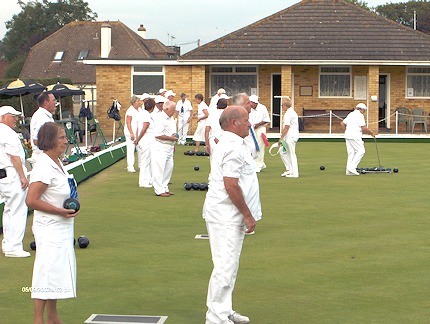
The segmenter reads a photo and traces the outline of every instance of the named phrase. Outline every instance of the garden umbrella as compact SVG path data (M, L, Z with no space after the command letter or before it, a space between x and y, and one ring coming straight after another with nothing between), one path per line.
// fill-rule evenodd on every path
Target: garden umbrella
M0 98L6 99L8 98L20 96L20 101L21 111L24 116L24 112L22 100L22 96L31 93L38 94L45 90L45 86L32 80L25 80L17 79L17 80L7 83L0 88Z
M58 98L60 105L60 119L62 119L62 115L61 98L64 97L75 95L81 95L85 94L85 92L79 88L70 84L66 84L58 83L56 84L48 85L47 87L47 91L48 91Z

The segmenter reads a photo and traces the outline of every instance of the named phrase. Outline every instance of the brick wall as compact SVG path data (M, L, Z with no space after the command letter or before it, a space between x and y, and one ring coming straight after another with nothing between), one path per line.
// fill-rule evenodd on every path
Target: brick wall
M97 97L97 107L95 113L95 115L98 120L104 135L109 143L112 139L114 120L107 117L107 110L111 107L113 100L117 100L121 103L122 107L120 111L122 125L126 124L124 121L125 111L130 107L131 87L131 66L97 66L96 71ZM114 124L118 127L118 121Z

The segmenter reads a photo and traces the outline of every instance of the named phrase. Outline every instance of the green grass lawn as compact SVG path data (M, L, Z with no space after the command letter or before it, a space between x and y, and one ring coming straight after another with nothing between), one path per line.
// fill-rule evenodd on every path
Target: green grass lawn
M254 324L303 323L428 323L430 316L430 227L428 187L429 181L430 144L426 143L378 143L382 166L400 169L396 174L369 174L345 177L346 149L344 143L299 142L297 146L300 174L298 179L282 178L283 165L279 157L266 156L267 168L259 176L263 218L257 225L256 234L245 239L238 279L234 296L234 307L238 311L249 316ZM91 240L88 249L76 249L78 268L78 298L57 302L60 316L66 324L83 323L92 313L111 314L169 315L167 323L190 324L204 323L206 293L212 266L208 240L195 240L194 235L207 233L201 213L205 192L183 190L183 182L207 182L210 161L205 157L183 155L183 151L194 148L184 146L177 148L171 189L176 195L168 198L155 197L153 190L136 187L138 174L126 173L124 159L81 184L79 190L82 210L75 223L76 236L85 235ZM0 322L4 324L27 324L32 322L32 303L29 293L22 292L22 287L30 287L34 254L29 259L13 259L0 256ZM374 143L368 141L361 167L379 166ZM32 217L29 216L25 247L33 240L31 232ZM194 165L199 165L201 171L194 171ZM320 172L319 165L327 168Z

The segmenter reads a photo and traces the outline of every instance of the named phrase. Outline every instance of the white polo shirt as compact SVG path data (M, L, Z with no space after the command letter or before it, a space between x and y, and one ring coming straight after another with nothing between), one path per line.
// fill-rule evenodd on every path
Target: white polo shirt
M45 108L39 107L38 109L33 115L30 122L30 129L31 143L33 148L33 152L37 153L41 153L42 151L34 144L34 140L36 140L37 142L38 133L40 129L45 123L50 122L54 122L53 115L47 110Z
M156 137L164 135L169 136L171 136L176 133L176 124L173 118L169 117L164 111L157 117L155 124L154 125L154 136ZM173 141L164 141L163 139L162 143L167 142L164 144L169 144L173 145L176 143Z
M224 131L220 138L218 143L213 150L211 162L211 171L209 177L209 187L204 204L203 211L203 218L208 222L238 225L245 225L244 217L232 202L224 186L224 177L237 178L245 201L253 216L256 221L260 220L262 216L261 206L259 192L259 185L257 175L255 169L255 163L251 155L242 138L235 134L227 131Z
M207 119L206 127L209 126L210 128L209 138L213 139L214 138L219 138L223 132L219 122L221 114L223 113L224 109L216 109L211 111L208 118Z
M288 108L284 115L284 120L283 125L285 126L289 126L289 129L284 139L285 140L288 138L298 139L299 137L299 129L298 116L293 107L289 107L291 108Z
M249 118L251 125L255 125L256 124L264 121L265 122L270 123L270 119L268 111L266 106L262 104L259 103L255 109L252 108L250 113Z
M16 156L20 158L23 168L25 175L27 171L25 164L25 153L20 140L17 133L11 128L4 123L0 123L0 169L7 168L7 176L8 177L1 180L5 181L9 180L7 178L13 179L17 175L17 171L13 166L11 159L9 155Z
M139 116L141 112L138 110L142 108L139 108L137 109L132 106L131 106L127 109L125 117L127 119L128 116L131 116L131 125L133 133L136 134L136 133L138 129L140 118L140 116ZM130 136L130 133L128 129L127 125L125 125L124 130L124 135L126 136Z
M68 182L69 173L63 168L64 173L60 168L49 156L44 153L42 153L38 159L38 161L32 170L30 178L30 183L37 182L41 182L48 185L48 188L41 194L41 200L59 208L62 208L65 200L70 197L70 188ZM64 223L74 223L74 217L69 218L36 210L34 212L34 223L37 218L39 222L42 222L48 224L53 221Z
M360 109L355 109L355 110L348 114L346 118L342 121L346 125L345 136L346 139L361 139L362 137L362 129L361 127L366 125L364 115L358 110Z
M180 120L187 121L189 118L191 114L189 113L193 110L191 102L187 99L185 99L184 102L181 100L178 101L176 105L176 110L178 113L178 117Z

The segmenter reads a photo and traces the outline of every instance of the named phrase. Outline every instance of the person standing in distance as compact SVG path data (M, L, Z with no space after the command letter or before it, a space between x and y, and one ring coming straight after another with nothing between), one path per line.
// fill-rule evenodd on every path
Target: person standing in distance
M253 128L255 132L255 134L260 150L258 155L255 159L257 173L261 171L261 170L266 168L266 164L264 162L265 150L265 146L264 142L263 137L266 133L266 124L270 123L270 119L268 111L266 106L260 103L257 95L251 95L249 98L251 108L250 117L250 121Z
M180 97L181 99L177 102L176 106L176 110L178 117L178 137L179 135L178 144L181 145L185 145L191 119L191 113L193 109L191 102L187 99L185 93L181 93Z
M156 118L154 126L154 134L155 140L152 144L151 149L152 184L156 195L160 197L168 197L175 194L169 190L168 186L173 172L174 162L174 147L177 141L176 124L172 117L176 108L176 104L172 101L168 100L164 105L164 111Z
M220 118L220 123L223 130L218 142L213 148L209 181L209 187L203 207L203 216L205 220L208 232L214 268L211 275L208 288L207 303L206 324L237 323L250 323L249 318L234 311L232 305L232 296L237 276L240 256L245 234L254 231L257 221L261 219L262 215L257 174L255 170L255 164L249 150L245 144L244 139L248 134L250 126L248 112L241 106L230 106L225 109Z
M127 172L135 173L136 171L134 167L135 161L135 153L136 147L135 140L137 137L139 132L138 128L140 120L140 115L142 110L140 107L140 99L135 95L133 95L130 100L131 106L127 109L126 113L125 118L126 127L124 129L124 133L126 140L126 148L127 156L126 154L127 168ZM138 161L139 163L139 156Z
M28 209L25 203L27 192L27 188L29 183L27 177L27 170L25 166L25 153L18 135L14 130L18 121L18 116L22 114L10 106L4 106L0 108L0 193L5 199L4 209L2 218L3 228L2 250L6 257L29 257L30 253L23 250L23 246L22 242L24 237L26 225Z
M365 153L364 143L362 139L362 134L364 133L375 137L374 133L367 127L365 122L364 113L367 109L366 105L364 103L360 103L356 106L355 110L348 114L346 118L341 122L341 126L345 132L345 139L347 151L347 156L346 175L359 176L359 174L356 170L359 164Z
M298 178L299 176L298 164L296 152L295 153L296 144L299 138L299 129L298 116L293 107L291 99L288 97L284 99L283 105L286 109L284 117L284 125L278 144L281 147L280 156L285 166L286 171L280 175L282 176L292 178ZM287 151L281 144L282 139L286 144Z
M54 95L51 93L44 91L38 97L38 103L39 107L37 111L33 115L31 119L30 126L30 132L32 148L33 148L31 160L35 163L42 152L39 148L37 139L39 130L41 126L47 122L54 122L53 114L55 113L57 105L57 101Z

